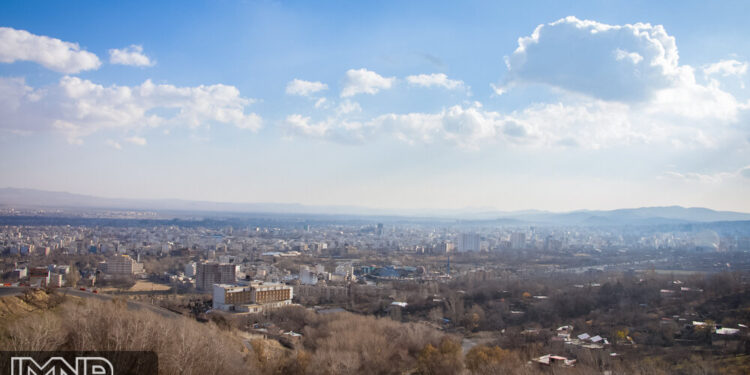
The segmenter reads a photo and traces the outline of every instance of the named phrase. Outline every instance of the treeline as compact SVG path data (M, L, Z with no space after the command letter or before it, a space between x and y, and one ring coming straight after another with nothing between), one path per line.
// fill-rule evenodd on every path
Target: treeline
M37 300L38 310L0 322L0 350L73 350L125 350L154 351L158 355L161 374L378 374L446 375L451 374L528 374L549 373L550 368L529 362L532 352L508 349L510 345L476 345L465 351L459 338L423 324L397 322L390 319L344 313L321 314L299 307L282 308L266 314L240 317L217 315L212 321L201 323L181 316L165 317L146 310L129 310L124 300L102 301L94 299L63 299L51 293L46 302ZM614 374L662 374L675 373L694 374L729 373L726 369L742 369L746 363L724 363L697 354L679 358L661 357L641 360L615 361L606 367ZM574 369L554 368L556 374L601 374L602 368L595 362L580 361ZM244 332L257 324L267 328L268 340ZM299 338L288 338L281 346L273 337L289 331L301 333Z
M101 301L96 299L65 299L53 293L41 300L37 294L33 298L38 310L0 322L0 351L153 351L158 355L160 374L398 374L406 373L443 375L461 373L465 369L460 340L421 324L405 324L389 320L346 313L322 315L297 307L276 310L269 318L278 323L279 328L303 332L302 341L285 349L275 341L246 336L237 327L242 324L251 324L250 320L221 319L202 323L181 316L165 317L143 309L129 310L124 300ZM477 369L495 359L475 360L471 362Z

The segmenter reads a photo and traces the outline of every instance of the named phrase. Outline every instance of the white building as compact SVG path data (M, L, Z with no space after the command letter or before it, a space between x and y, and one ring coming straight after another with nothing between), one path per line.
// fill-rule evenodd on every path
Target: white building
M525 233L519 232L515 232L511 234L510 238L511 248L516 249L522 249L526 247L526 238Z
M465 252L472 251L476 252L480 251L480 236L475 233L463 233L458 236L457 247L459 252Z
M127 255L115 255L104 262L100 263L100 269L105 274L114 277L131 277L138 274L142 274L144 270L143 264L137 262Z

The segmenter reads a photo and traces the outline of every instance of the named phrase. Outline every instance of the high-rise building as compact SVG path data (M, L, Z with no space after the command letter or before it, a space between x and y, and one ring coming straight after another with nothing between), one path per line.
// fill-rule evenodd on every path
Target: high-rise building
M212 290L214 284L233 284L236 280L236 269L235 265L226 263L204 262L196 265L196 288L200 290Z
M458 236L458 251L461 252L476 251L480 251L480 236L475 233L463 233Z
M511 248L516 249L522 249L526 247L526 238L525 233L519 232L513 232L510 237Z

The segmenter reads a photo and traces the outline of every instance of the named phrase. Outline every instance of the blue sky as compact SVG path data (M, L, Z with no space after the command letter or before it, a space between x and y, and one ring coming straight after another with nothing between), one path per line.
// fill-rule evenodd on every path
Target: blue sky
M318 205L355 205L384 208L600 209L671 204L750 211L750 108L747 73L750 54L747 2L535 2L327 2L58 2L10 1L0 5L0 185L64 191L110 197L159 198L245 202L294 202Z

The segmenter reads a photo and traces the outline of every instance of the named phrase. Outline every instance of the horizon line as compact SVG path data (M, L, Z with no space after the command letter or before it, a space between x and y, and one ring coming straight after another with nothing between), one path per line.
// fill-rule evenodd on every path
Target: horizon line
M311 209L319 208L364 210L369 211L381 211L377 213L365 213L343 212L337 213L293 212L238 211L234 213L253 213L298 214L377 216L422 216L426 215L443 216L450 213L459 214L517 214L527 212L554 214L563 214L581 212L608 212L613 211L658 208L705 209L716 212L720 212L750 215L750 212L721 209L702 206L693 206L677 204L647 205L626 207L620 206L616 208L580 208L565 210L553 210L538 208L530 208L511 210L505 210L494 207L431 208L381 208L368 206L345 204L312 204L297 202L243 202L221 201L174 198L138 198L116 197L96 195L72 192L23 187L3 186L0 190L22 190L56 194L65 194L87 198L105 199L138 202L148 202L169 201L185 203L215 204L222 205L262 205L299 206ZM132 209L136 208L110 207L93 205L89 206L80 206L60 204L51 205L47 204L1 203L0 205L16 204L24 206L70 208L87 208ZM137 208L137 210L150 211L192 211L188 208L150 209ZM228 212L217 210L196 209L200 212Z

